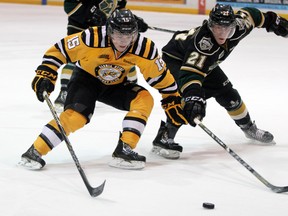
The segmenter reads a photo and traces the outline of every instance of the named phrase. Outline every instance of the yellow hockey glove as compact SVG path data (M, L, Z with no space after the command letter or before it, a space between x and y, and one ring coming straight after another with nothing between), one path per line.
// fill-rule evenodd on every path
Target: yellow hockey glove
M43 92L46 91L49 95L54 89L55 83L57 79L57 74L54 74L54 73L41 70L36 70L36 75L33 80L32 83L32 89L34 90L39 101L43 102L44 101Z
M181 126L182 124L186 124L188 123L184 115L183 111L181 107L181 97L179 96L170 96L166 98L161 100L162 107L165 111L165 113L168 119L168 121L177 126Z

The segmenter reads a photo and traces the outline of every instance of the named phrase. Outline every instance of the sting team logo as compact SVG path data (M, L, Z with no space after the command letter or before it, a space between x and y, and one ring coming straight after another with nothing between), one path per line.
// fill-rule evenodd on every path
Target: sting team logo
M98 79L103 83L107 85L113 84L120 80L120 79L122 75L125 71L125 69L120 66L116 65L106 64L102 64L104 65L100 65L95 68L95 74Z

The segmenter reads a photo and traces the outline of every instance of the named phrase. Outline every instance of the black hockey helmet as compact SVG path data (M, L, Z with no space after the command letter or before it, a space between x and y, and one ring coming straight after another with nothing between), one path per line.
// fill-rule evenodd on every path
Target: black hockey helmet
M217 3L214 8L210 11L208 23L209 27L214 26L212 25L230 26L235 26L236 24L234 11L230 5L219 4Z
M138 30L138 26L137 21L132 12L128 9L120 9L122 10L116 9L111 15L108 19L107 24L108 30L108 34L112 34L114 30L115 30L123 34L132 34L137 32Z

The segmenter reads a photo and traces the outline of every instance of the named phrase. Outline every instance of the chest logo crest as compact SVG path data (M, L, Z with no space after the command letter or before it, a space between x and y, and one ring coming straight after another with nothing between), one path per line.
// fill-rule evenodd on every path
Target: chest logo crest
M122 75L125 71L125 69L120 66L116 65L108 64L104 64L97 66L95 69L95 73L96 77L103 83L106 84L112 84L120 80L120 79Z
M200 40L199 44L200 48L202 51L211 50L213 46L213 43L211 42L211 38L208 38L204 37Z

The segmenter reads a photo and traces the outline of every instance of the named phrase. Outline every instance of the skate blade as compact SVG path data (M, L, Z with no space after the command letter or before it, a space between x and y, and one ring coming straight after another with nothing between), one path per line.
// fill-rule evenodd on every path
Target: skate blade
M25 158L22 158L21 161L19 161L17 165L20 167L22 167L29 170L38 170L42 169L42 165L39 163L34 161L30 161Z
M114 158L109 162L109 166L122 169L133 170L139 170L144 168L145 166L145 162L141 161L125 161L124 159L120 158Z
M179 159L180 157L180 153L179 151L166 149L156 146L153 146L152 150L150 151L154 154L158 155L167 159Z

